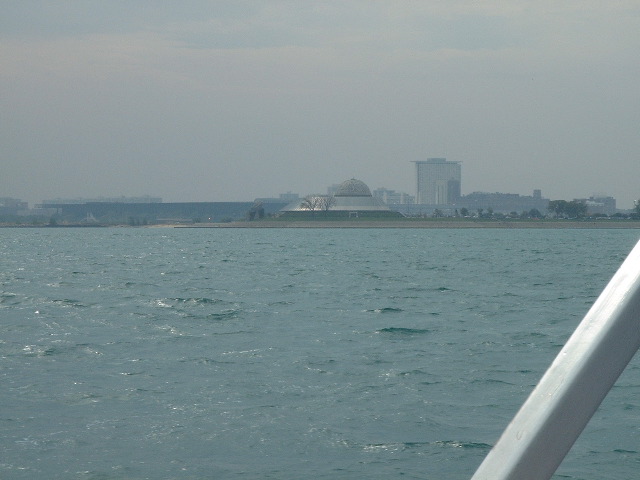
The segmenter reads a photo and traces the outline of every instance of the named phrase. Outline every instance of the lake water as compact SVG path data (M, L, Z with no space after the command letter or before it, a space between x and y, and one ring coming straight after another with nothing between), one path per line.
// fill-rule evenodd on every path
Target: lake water
M0 229L0 479L394 479L469 479L505 427L640 236L639 230L375 229L246 229L80 228ZM635 357L557 472L556 479L637 479L640 465L640 365Z

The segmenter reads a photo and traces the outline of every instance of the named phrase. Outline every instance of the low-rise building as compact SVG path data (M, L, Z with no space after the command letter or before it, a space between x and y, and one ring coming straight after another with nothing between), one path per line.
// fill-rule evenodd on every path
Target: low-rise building
M383 187L379 187L381 188L374 189L372 193L373 197L378 198L388 205L410 204L415 203L415 196L413 196L403 192L397 192L394 190L390 190Z
M457 207L458 209L465 208L470 211L475 212L479 210L508 214L513 212L520 213L535 210L545 214L549 204L549 199L543 198L540 190L535 190L533 196L525 196L517 194L503 193L496 193L474 192L470 194L462 196Z
M24 213L28 211L28 202L22 201L23 200L7 197L2 197L0 200L0 215L19 215Z

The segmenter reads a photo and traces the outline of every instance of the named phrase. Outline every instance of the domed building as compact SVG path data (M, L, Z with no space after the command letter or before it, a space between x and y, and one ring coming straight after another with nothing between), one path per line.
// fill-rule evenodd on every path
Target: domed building
M336 190L335 197L372 197L371 191L367 185L363 182L354 178L342 182Z
M284 214L308 215L325 214L329 217L365 217L372 218L401 216L398 212L392 211L380 199L373 197L368 186L360 180L353 178L341 183L333 196L325 195L311 195L302 200L289 204L280 211Z

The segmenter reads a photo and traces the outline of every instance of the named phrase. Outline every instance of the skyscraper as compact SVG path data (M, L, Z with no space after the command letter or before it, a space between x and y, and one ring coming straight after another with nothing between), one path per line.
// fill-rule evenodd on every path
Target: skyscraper
M460 199L461 191L461 167L460 162L447 161L445 158L429 158L425 161L415 161L416 167L417 192L416 199L416 203L422 204L441 205L454 204Z

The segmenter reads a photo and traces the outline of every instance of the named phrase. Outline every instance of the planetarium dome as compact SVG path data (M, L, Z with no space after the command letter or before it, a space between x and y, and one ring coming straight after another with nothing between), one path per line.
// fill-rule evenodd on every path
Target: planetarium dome
M312 195L305 197L304 201L298 200L288 205L281 210L282 213L291 214L296 213L301 215L313 217L317 215L321 218L359 217L361 216L375 218L386 216L401 216L398 212L393 211L380 199L373 196L368 186L362 181L352 178L341 183L332 195Z
M370 190L368 186L363 182L354 178L341 183L337 189L334 195L336 197L371 197L372 195Z

